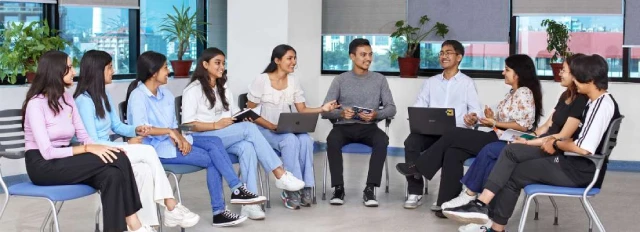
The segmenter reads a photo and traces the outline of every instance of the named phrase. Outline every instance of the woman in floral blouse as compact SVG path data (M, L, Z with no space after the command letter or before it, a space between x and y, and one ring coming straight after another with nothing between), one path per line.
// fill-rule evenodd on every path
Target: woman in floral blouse
M459 128L454 128L443 134L441 138L427 150L422 153L415 163L398 163L397 170L404 175L419 177L423 176L429 180L442 168L441 178L438 199L435 207L431 207L436 211L437 216L444 217L438 206L458 196L462 189L460 181L463 175L463 165L466 159L473 157L487 144L498 141L502 132L507 129L522 131L532 130L537 124L542 113L542 96L540 83L537 77L534 63L529 56L519 54L508 57L505 61L505 69L502 74L505 78L505 84L510 85L511 89L499 103L495 112L486 105L484 112L484 117L472 114L465 116L464 120L470 124L479 123L494 129L489 132L485 132L471 129Z

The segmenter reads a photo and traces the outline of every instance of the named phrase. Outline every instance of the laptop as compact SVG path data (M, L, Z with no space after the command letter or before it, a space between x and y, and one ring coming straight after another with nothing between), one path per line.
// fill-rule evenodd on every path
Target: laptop
M409 107L408 110L409 117L410 131L412 133L427 135L441 135L451 128L456 127L455 108L431 108Z
M279 119L277 127L275 133L307 133L314 132L317 124L319 113L280 113Z

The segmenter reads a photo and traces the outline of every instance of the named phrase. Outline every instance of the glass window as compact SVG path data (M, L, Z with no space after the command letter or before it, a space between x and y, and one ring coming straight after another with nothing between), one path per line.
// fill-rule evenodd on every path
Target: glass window
M116 74L123 74L130 73L129 64L129 9L90 7L80 7L62 6L59 8L60 20L60 29L62 37L72 42L73 46L64 50L70 55L80 60L84 52L92 49L105 51L111 55L113 59L113 67Z
M34 3L0 2L0 30L6 27L9 23L14 22L28 22L38 21L42 20L43 14L43 4Z
M491 43L489 44L472 43L470 44L463 44L465 51L464 56L460 65L460 69L473 70L490 70L499 71L504 69L504 61L509 55L509 44L503 44ZM439 53L441 49L441 43L422 43L420 49L421 53L420 56L421 58L420 69L442 69L439 63Z
M631 48L630 55L630 59L629 63L630 73L629 77L632 78L640 78L640 48Z
M521 16L518 20L518 40L517 51L528 55L535 59L538 72L538 75L552 76L552 71L549 65L552 54L546 51L546 28L540 25L544 19L551 19L564 24L568 26L571 36L569 44L570 51L574 53L598 54L604 57L609 64L609 77L622 77L622 58L623 28L623 16L612 16L600 15L598 16Z
M352 63L349 56L348 46L351 41L356 38L365 38L370 41L374 55L370 70L376 71L397 72L399 71L397 60L392 60L393 54L403 55L406 48L406 44L403 39L392 38L387 36L357 35L325 35L322 39L322 58L322 70L335 70L342 71L351 70L352 67Z

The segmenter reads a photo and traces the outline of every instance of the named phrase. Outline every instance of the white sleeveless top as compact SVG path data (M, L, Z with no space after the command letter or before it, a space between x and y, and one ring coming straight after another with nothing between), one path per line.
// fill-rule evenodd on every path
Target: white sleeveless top
M266 120L277 125L278 123L280 113L287 112L291 112L291 107L294 107L294 103L302 103L306 101L303 95L304 93L298 81L292 75L288 75L288 80L287 87L282 90L277 90L272 87L268 74L264 73L255 79L249 87L249 91L247 95L249 101L253 102L260 105L260 115Z

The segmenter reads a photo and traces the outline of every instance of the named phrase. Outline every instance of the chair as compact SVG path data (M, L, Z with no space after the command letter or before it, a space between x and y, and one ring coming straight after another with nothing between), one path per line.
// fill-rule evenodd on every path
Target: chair
M593 188L598 179L602 167L608 160L613 148L616 146L618 134L621 122L624 116L622 116L612 121L605 135L606 140L599 154L584 156L575 153L565 152L565 156L575 156L584 157L594 162L596 169L593 179L586 188L578 188L554 186L549 185L537 184L528 185L524 189L526 195L518 231L524 231L527 215L531 200L535 201L535 197L540 196L549 196L555 209L554 225L557 225L558 219L558 209L553 197L570 197L579 198L589 219L589 231L591 232L593 227L593 221L600 231L604 232L605 229L597 214L587 198L592 197L600 193L601 188ZM537 220L538 209L536 201L535 215Z
M51 208L41 227L43 232L50 217L53 216L52 229L58 232L60 231L58 215L65 201L77 199L97 193L95 189L87 185L80 184L70 185L40 186L36 185L29 181L25 181L7 186L0 171L0 184L5 194L5 200L0 212L0 218L1 218L8 204L10 196L27 197L47 200ZM0 131L0 158L15 159L23 159L25 155L25 150L24 135L14 135L14 134L23 132L21 127L22 123L22 119L9 119L12 118L21 117L21 109L0 110L0 118L5 120L0 120L0 126L4 126ZM99 231L99 225L96 223L96 231Z
M369 154L372 153L372 148L364 144L356 143L352 143L342 146L342 152L346 153ZM325 151L325 160L323 174L323 187L322 200L326 200L326 185L327 179L328 159L328 155ZM385 158L385 168L386 180L385 193L389 193L389 177L388 160L389 159ZM375 122L376 124L384 119L385 122L385 134L388 134L389 127L393 117L377 120ZM335 124L337 120L333 119L328 120L333 124ZM382 101L378 109L383 109Z

